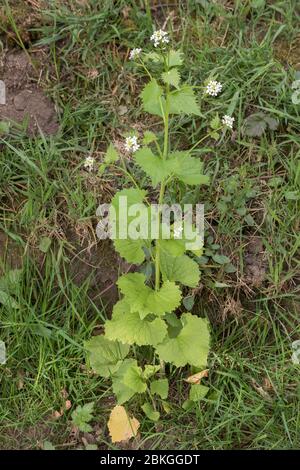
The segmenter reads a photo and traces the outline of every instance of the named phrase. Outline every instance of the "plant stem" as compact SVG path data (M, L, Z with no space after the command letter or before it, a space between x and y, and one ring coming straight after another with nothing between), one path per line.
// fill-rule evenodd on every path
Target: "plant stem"
M158 234L159 232L159 237L156 243L155 271L155 289L159 291L160 285L160 238L161 216L161 206L163 203L166 185L164 179L161 183L159 198L159 208L158 221L159 229ZM162 159L166 161L168 153L169 131L169 86L167 83L166 88L166 102L164 116L164 143Z

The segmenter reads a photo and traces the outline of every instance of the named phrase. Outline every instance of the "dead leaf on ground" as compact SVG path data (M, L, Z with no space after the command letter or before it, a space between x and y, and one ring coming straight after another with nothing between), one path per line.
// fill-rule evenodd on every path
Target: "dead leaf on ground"
M127 413L123 406L117 405L112 409L108 423L108 427L111 438L113 443L116 442L127 441L131 438L136 436L140 425L139 421L135 418L130 418Z
M207 377L208 377L209 369L206 369L190 376L186 379L184 379L187 383L194 384L199 384L202 378Z

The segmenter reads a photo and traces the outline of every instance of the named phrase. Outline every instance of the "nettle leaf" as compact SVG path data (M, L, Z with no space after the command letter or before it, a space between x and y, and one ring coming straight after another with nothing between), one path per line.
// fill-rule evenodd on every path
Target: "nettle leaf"
M131 312L129 303L123 299L114 306L112 319L105 322L105 335L107 339L114 340L118 340L125 344L150 345L154 346L162 341L165 337L167 333L167 327L165 322L160 318L155 318L154 320L147 318L141 319L139 312Z
M144 274L140 273L130 273L120 277L117 283L120 290L130 306L130 310L134 312L138 311L141 319L145 318L148 314L163 315L174 310L180 305L181 295L180 288L174 283L167 280L158 291L152 289L145 285L146 278Z
M89 358L92 369L102 377L110 377L117 370L120 365L121 361L126 357L129 351L130 346L126 344L122 344L117 341L111 341L101 335L93 337L89 340L84 343L84 347L89 353Z
M155 63L163 62L163 58L162 55L155 52L151 52L144 54L144 58L143 56L145 62L151 61Z
M151 131L145 131L144 134L143 141L142 141L144 145L147 145L151 143L156 141L157 139L156 135Z
M137 365L137 361L133 359L125 359L117 371L114 375L112 379L112 386L114 394L116 395L118 404L122 404L129 400L137 393L143 393L146 391L147 387L142 378L142 369Z
M161 157L155 155L149 147L144 147L135 152L134 157L136 162L151 179L153 187L156 187L169 173L168 165L166 165L167 162L162 160Z
M151 420L155 422L159 420L160 416L160 413L154 410L153 406L149 403L148 402L144 404L141 407L147 417Z
M170 255L165 252L161 252L161 268L163 279L167 279L171 281L176 281L190 287L195 287L198 285L200 278L200 272L198 264L193 260L186 255L178 256L174 257Z
M170 68L172 67L181 66L183 62L183 53L180 51L170 50L169 53L168 60L168 64Z
M173 68L166 72L162 73L162 79L164 82L165 83L170 85L178 89L179 89L179 85L181 77L180 78L180 74L177 68Z
M150 386L150 390L152 395L156 394L160 396L163 400L166 399L167 399L168 395L169 387L168 380L166 379L160 379L152 382Z
M163 90L161 86L158 84L157 80L153 78L144 88L141 94L141 98L143 103L143 107L145 111L151 114L157 115L161 117L163 116L162 106L164 106Z
M172 92L169 97L170 101L170 114L181 114L183 113L188 115L193 114L201 116L201 114L194 92L193 88L190 86L183 86L180 90Z
M187 152L182 151L178 151L170 154L168 160L172 169L172 173L180 180L189 185L194 185L209 184L209 178L207 175L203 175L203 163L197 158L189 156L191 155Z
M186 313L181 316L182 328L179 333L175 338L166 337L162 344L157 345L156 350L161 360L175 364L178 367L182 367L188 364L196 367L203 368L206 366L209 350L209 342L210 338L208 324L207 320L195 316L190 313Z

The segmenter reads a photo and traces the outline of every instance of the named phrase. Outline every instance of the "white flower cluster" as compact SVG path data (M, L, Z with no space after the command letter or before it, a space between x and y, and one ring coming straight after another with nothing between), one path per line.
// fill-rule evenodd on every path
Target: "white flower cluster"
M135 152L139 149L140 145L137 142L137 137L135 136L130 136L126 138L125 143L125 150L128 152Z
M158 30L154 32L150 39L154 44L154 47L159 47L157 46L163 45L169 43L169 38L168 33L162 30Z
M139 57L142 51L142 49L140 48L135 48L130 51L129 59L132 60L134 60Z
M205 92L205 93L211 96L216 96L220 93L222 89L222 85L220 82L213 80L212 80L206 85Z
M228 115L224 115L222 119L222 124L231 129L233 128L233 125L235 118Z
M92 171L94 166L95 160L94 158L89 156L85 159L84 166L84 167L89 170L87 171Z

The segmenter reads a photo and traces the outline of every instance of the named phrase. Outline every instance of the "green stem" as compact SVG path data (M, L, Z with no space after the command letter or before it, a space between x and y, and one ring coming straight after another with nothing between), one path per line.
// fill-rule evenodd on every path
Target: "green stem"
M163 203L166 185L165 186L165 181L162 181L160 189L159 200L159 208L158 221L159 229L158 234L159 232L159 237L156 243L155 271L155 289L159 291L160 285L160 239L161 217L161 212L160 207ZM164 142L162 158L166 161L168 153L169 131L169 84L166 87L166 102L164 116Z

